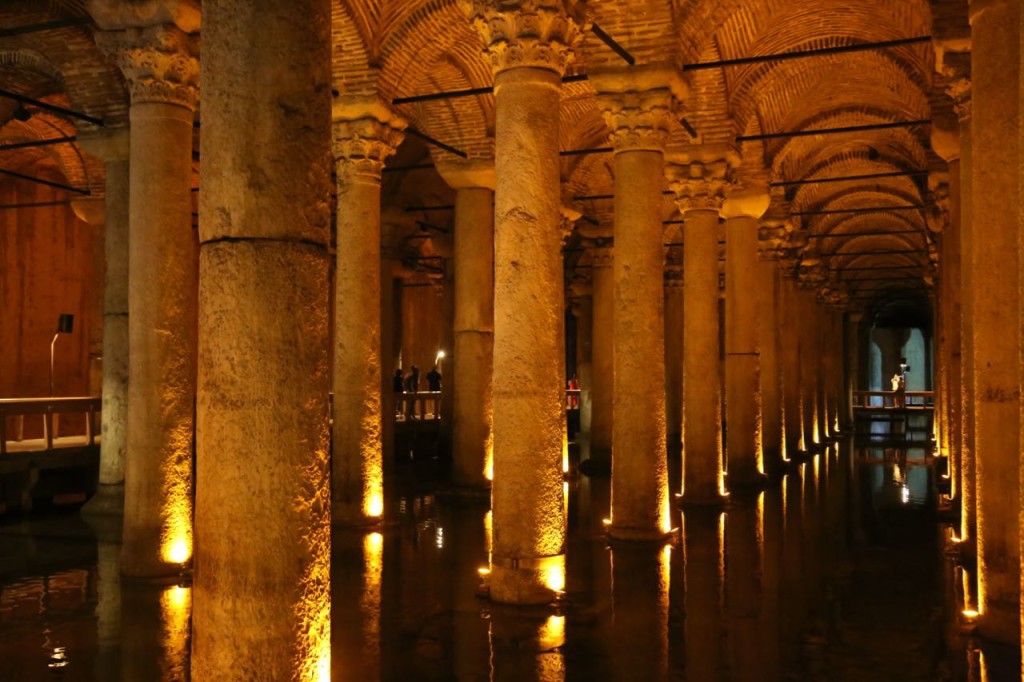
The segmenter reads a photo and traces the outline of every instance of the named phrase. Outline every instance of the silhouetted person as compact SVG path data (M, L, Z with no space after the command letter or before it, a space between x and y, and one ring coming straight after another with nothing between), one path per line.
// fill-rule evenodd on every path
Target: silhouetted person
M412 365L410 373L405 379L405 392L415 394L419 391L419 369L416 365ZM418 418L416 405L417 401L415 396L406 399L406 411L407 417Z
M397 368L393 377L393 386L392 390L395 395L396 415L404 414L404 402L402 397L404 390L404 380L401 368Z
M426 377L429 392L441 393L442 376L436 363ZM438 396L432 396L432 409L435 420L440 418L439 406L440 402Z

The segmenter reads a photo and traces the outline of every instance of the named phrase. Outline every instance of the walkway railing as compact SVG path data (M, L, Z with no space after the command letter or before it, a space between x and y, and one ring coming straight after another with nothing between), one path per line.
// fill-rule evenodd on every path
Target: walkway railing
M0 456L12 452L37 452L69 447L91 446L97 442L97 415L101 413L102 400L98 397L59 397L55 398L26 398L0 399ZM84 414L84 424L72 432L61 434L60 415ZM33 422L41 425L42 438L25 438L27 424L30 434L37 431Z
M897 407L896 399L897 391L853 391L853 404L855 408L868 409L893 408ZM910 409L927 409L934 407L934 391L905 391L904 407Z
M423 420L438 420L442 418L441 411L442 391L418 391L410 392L395 393L396 407L396 420L409 420L413 418Z

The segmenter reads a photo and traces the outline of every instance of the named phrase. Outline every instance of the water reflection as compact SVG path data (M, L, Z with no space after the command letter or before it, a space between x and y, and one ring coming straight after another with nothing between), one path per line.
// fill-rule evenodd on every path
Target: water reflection
M935 522L931 464L924 451L878 447L854 453L844 445L790 467L783 479L754 498L731 497L724 510L696 508L674 513L678 532L666 544L611 543L601 521L608 516L609 480L572 476L566 483L568 536L562 597L557 605L527 610L501 606L480 598L480 568L488 566L492 529L487 505L407 490L387 504L399 512L397 522L374 532L333 530L331 680L596 681L780 682L789 679L858 679L905 670L908 679L934 679L929 671L944 670L948 680L1011 679L1019 668L1019 653L985 647L969 640L957 615L973 604L967 568L941 560L944 536ZM0 527L0 680L188 680L191 594L188 585L149 585L118 578L119 532L66 518L8 522ZM947 657L931 659L935 638L945 638Z

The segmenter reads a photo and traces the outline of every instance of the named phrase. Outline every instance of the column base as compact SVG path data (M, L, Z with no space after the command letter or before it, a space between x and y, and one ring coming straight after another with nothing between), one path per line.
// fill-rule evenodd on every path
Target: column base
M556 555L549 557L521 558L505 558L496 556L492 558L491 570L488 578L487 595L491 600L499 603L530 606L556 603L564 590L565 580L565 555Z
M734 475L726 474L726 486L730 494L734 494L740 496L754 496L768 486L769 482L769 477L765 474L757 471L740 475Z
M990 603L987 610L977 616L976 635L989 640L1009 644L1020 644L1020 617L1016 604L994 604Z
M678 506L684 508L695 508L718 509L725 507L727 496L720 493L716 493L712 495L697 495L686 493L676 499Z
M125 492L123 484L99 484L95 494L80 508L80 513L83 517L94 516L124 516L124 500Z

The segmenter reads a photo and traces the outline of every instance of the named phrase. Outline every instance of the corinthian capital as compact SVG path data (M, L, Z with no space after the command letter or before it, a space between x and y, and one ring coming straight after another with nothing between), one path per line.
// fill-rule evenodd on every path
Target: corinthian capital
M529 67L548 69L561 75L573 58L573 48L578 41L585 22L580 3L568 0L459 0L460 6L481 38L495 74L514 68Z
M387 158L394 153L403 138L407 122L388 108L383 102L374 98L351 99L335 105L332 114L332 149L340 181L344 175L350 178L359 176L379 182L381 173Z
M728 193L735 185L732 169L739 165L740 157L734 147L727 145L703 145L687 147L670 154L666 170L670 188L673 192L680 211L695 210L711 210L720 211Z
M173 24L159 24L142 27L132 27L121 30L96 32L95 39L98 47L116 63L127 80L132 104L151 103L165 103L179 105L194 111L197 105L199 90L199 41L197 36L189 35Z
M675 123L674 100L685 100L687 89L678 70L671 66L657 65L608 70L590 74L589 80L598 92L598 105L607 124L612 131L611 139L616 151L637 150L662 151L668 142L671 126Z

